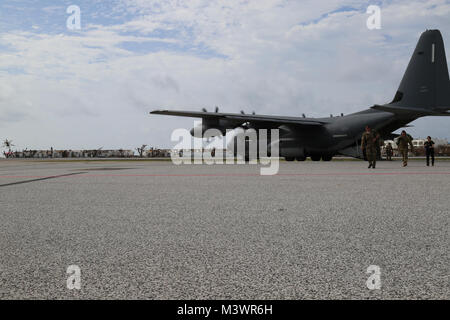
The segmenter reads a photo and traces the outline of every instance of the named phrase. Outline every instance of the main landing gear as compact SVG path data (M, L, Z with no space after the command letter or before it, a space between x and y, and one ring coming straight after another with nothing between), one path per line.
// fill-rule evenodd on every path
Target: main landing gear
M310 156L312 161L321 161L319 160L326 161L331 161L333 157L332 155L312 155ZM301 156L303 157L285 157L285 160L289 162L291 162L295 160L300 161L304 161L306 160L306 156Z

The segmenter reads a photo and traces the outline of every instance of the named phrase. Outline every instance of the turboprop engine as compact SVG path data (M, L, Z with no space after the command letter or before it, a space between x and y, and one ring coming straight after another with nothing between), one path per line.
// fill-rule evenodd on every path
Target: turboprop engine
M226 130L233 126L231 124L228 120L224 119L208 119L204 118L201 124L193 128L190 132L193 137L199 138L203 138L206 131L210 129L214 129L219 130L216 132L210 132L209 137L222 136L226 135Z
M280 126L280 137L278 141L272 141L269 149L276 143L279 147L279 155L286 158L288 161L295 158L302 161L306 158L305 151L299 142L300 137L295 135L293 131L287 126Z

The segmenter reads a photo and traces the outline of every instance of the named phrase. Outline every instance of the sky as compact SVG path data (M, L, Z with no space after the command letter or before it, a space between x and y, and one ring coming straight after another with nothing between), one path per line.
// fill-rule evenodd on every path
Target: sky
M342 113L347 114L392 100L421 33L427 29L441 29L449 61L450 47L450 0L419 1L415 0L343 1L291 0L113 0L109 1L87 0L56 1L42 0L1 0L0 5L0 140L11 139L18 149L88 149L102 147L106 149L134 149L143 144L155 147L167 148L176 145L170 139L173 130L179 128L192 129L194 119L149 115L150 110L161 109L212 110L218 105L221 112L254 112L258 114L321 117ZM416 120L408 130L413 137L431 136L450 139L450 117L435 117ZM381 7L381 29L368 30L366 23L370 15L365 12L370 4ZM71 4L80 7L80 29L69 29L66 24L72 13L66 11Z

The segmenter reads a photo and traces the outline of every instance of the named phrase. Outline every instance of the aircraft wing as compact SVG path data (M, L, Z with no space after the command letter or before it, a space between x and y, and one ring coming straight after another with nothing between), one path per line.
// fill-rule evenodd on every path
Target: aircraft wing
M225 113L213 112L180 111L174 110L156 110L149 113L152 114L156 114L174 116L190 117L208 119L226 119L233 123L235 122L238 125L245 122L270 123L282 124L286 124L306 126L321 126L327 123L327 122L312 118L281 116L262 115L246 114Z

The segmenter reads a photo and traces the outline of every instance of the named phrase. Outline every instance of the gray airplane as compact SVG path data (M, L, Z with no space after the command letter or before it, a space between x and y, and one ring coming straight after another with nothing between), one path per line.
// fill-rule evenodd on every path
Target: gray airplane
M330 161L334 155L340 154L358 158L364 157L360 148L361 136L366 124L376 130L382 139L387 140L393 139L398 136L392 132L421 117L428 116L450 116L450 83L443 39L439 30L427 30L421 36L398 89L391 103L380 105L374 105L369 109L348 115L328 118L312 118L247 114L219 113L217 106L215 112L207 112L204 108L202 112L159 110L152 111L151 114L157 114L198 118L202 118L202 129L197 131L202 133L211 128L217 129L224 134L228 130L240 127L246 129L280 129L279 154L288 161L298 160L303 162L309 155L313 161ZM190 134L194 135L194 128Z

